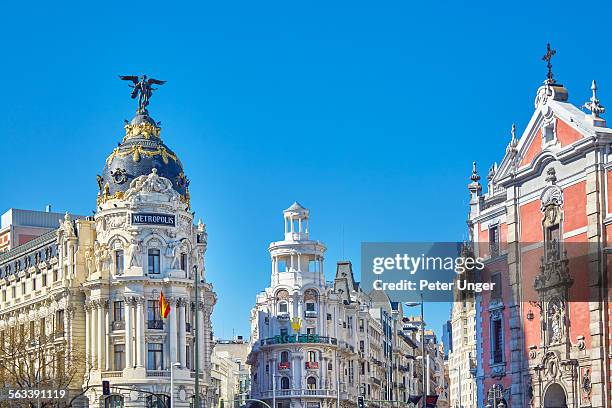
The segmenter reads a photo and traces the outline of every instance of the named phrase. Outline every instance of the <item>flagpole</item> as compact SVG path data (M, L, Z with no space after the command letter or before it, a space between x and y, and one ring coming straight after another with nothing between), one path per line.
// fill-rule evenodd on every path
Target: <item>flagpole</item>
M199 337L200 337L198 321L199 298L198 289L199 284L198 273L198 268L196 264L193 267L194 272L195 296L195 308L196 316L194 324L195 338L195 389L194 404L194 408L201 408L200 402L199 387Z

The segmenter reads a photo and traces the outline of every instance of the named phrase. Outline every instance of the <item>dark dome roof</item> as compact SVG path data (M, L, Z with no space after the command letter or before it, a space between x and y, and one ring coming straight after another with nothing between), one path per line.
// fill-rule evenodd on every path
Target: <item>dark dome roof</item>
M188 202L189 198L188 187L189 181L184 174L181 162L174 152L167 147L160 138L161 129L155 121L146 114L138 114L130 122L125 124L126 135L121 143L113 151L107 159L102 174L98 176L99 194L99 201L104 201L111 198L121 198L123 194L129 187L132 180L142 175L149 175L153 168L157 168L157 174L170 180L175 190Z

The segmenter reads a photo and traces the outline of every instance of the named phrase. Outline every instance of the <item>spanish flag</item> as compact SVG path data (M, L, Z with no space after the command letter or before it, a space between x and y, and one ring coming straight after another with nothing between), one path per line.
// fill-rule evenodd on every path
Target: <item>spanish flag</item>
M162 290L162 292L160 292L160 301L159 299L161 315L164 319L168 317L170 310L170 306L165 297Z

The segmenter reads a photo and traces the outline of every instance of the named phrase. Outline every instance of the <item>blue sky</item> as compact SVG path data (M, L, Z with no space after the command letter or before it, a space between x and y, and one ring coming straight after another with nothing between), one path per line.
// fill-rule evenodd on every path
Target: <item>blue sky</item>
M612 99L612 59L609 53L608 5L576 7L576 3L407 2L320 1L198 2L175 4L151 1L132 5L111 2L33 3L0 1L0 28L1 48L0 133L3 170L0 174L0 211L11 207L41 209L48 203L56 210L88 214L95 208L96 174L101 172L106 157L123 135L123 119L130 119L135 108L126 85L116 75L146 73L169 82L153 96L150 112L162 125L163 140L179 154L191 180L192 205L209 228L208 275L220 297L213 317L216 336L248 335L248 316L257 292L269 284L268 242L282 238L282 211L296 199L311 209L311 236L327 243L326 271L332 274L336 260L350 258L358 272L361 241L464 240L468 196L466 188L473 160L480 162L483 179L490 162L501 159L513 121L521 132L533 111L535 92L547 73L541 57L549 40L558 51L554 61L555 77L569 89L571 101L580 105L590 97L590 81L597 78L604 106ZM427 305L427 319L437 331L448 315L448 305Z

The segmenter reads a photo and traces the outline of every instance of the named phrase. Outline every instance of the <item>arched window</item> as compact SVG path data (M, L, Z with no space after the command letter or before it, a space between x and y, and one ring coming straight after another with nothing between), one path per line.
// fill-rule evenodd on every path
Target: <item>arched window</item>
M288 351L282 351L280 355L280 361L283 363L285 363L289 361L289 355Z
M316 378L311 376L307 378L307 387L309 390L313 390L316 389Z
M278 291L276 295L277 313L284 314L288 314L288 306L289 294L287 290L283 289L282 289Z
M165 408L170 406L170 400L169 396L161 394L158 396L160 397L151 395L147 396L146 401L146 407L149 408Z
M124 400L123 396L119 395L111 395L107 397L106 397L104 401L105 405L103 406L106 408L123 408L124 406Z
M282 377L281 380L281 389L286 390L288 390L290 387L290 381L288 377Z
M304 293L305 313L306 317L317 317L317 312L318 294L316 290L312 289L307 289Z

